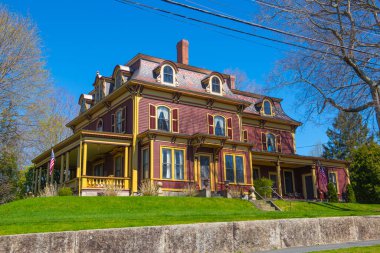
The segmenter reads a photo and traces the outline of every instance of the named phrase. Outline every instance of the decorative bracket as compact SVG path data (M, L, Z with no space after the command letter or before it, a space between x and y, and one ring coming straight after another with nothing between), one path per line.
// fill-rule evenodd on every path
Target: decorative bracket
M208 109L212 109L212 107L215 101L212 99L208 99L207 102L206 106Z
M177 105L180 101L180 97L181 99L182 94L178 92L174 92L176 93L173 93L172 97L172 101L173 103L177 103Z

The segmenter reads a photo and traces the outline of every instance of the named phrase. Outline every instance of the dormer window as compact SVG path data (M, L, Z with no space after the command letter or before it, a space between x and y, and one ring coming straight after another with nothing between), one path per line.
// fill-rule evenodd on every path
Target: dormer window
M97 123L96 130L101 132L102 130L103 132L103 120L101 119L99 119Z
M212 94L219 95L223 95L225 94L225 90L223 85L224 81L224 79L222 75L216 72L213 72L208 75L201 81L202 85L203 88L208 92Z
M121 72L118 72L116 78L115 85L115 89L119 88L122 84L122 77L120 73Z
M163 70L163 76L162 74L163 79L163 83L170 84L174 84L174 70L171 66L167 65L164 65Z
M158 125L158 130L169 131L170 131L170 112L169 108L168 108L164 106L160 106L157 108L157 112L158 118L157 117Z
M272 105L270 101L266 100L264 100L263 103L263 110L262 108L264 115L268 115L269 116L273 115L272 110Z
M212 93L220 94L221 92L221 82L219 78L215 76L211 78L211 87L212 85L211 89Z

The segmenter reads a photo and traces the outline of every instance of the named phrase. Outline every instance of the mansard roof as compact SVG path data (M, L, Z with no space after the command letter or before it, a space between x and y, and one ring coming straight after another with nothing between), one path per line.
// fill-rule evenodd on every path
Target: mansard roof
M213 99L222 100L237 103L241 103L244 107L243 113L254 116L266 117L275 120L286 121L295 126L302 124L288 116L284 111L281 105L282 99L277 98L235 89L232 76L227 74L218 73L218 72L171 61L142 54L138 54L124 65L118 65L115 67L111 77L100 76L98 73L95 80L102 79L113 80L117 71L120 70L124 72L128 72L128 82L140 82L161 88L166 88L176 90L179 92L193 93L195 95L202 95L202 97L209 97ZM156 70L166 64L168 64L175 68L175 72L176 79L173 85L162 84L158 79L159 72ZM204 84L204 81L215 75L219 77L222 81L221 85L223 90L222 95L215 95L209 92ZM274 115L262 115L257 105L261 103L266 98L271 101Z

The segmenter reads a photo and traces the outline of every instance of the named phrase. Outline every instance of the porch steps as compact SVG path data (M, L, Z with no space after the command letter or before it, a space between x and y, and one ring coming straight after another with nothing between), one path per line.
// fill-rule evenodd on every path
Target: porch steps
M252 202L256 207L257 208L264 211L277 211L277 209L273 206L272 205L270 202L271 201L261 200L250 200L251 204Z

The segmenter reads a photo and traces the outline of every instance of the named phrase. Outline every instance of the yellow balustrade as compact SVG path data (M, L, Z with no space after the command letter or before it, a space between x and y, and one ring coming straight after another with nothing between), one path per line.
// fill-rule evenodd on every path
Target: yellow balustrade
M121 190L126 189L129 185L129 178L117 177L107 177L89 176L86 176L82 177L83 182L82 183L83 186L86 186L86 188L106 188L110 187Z

